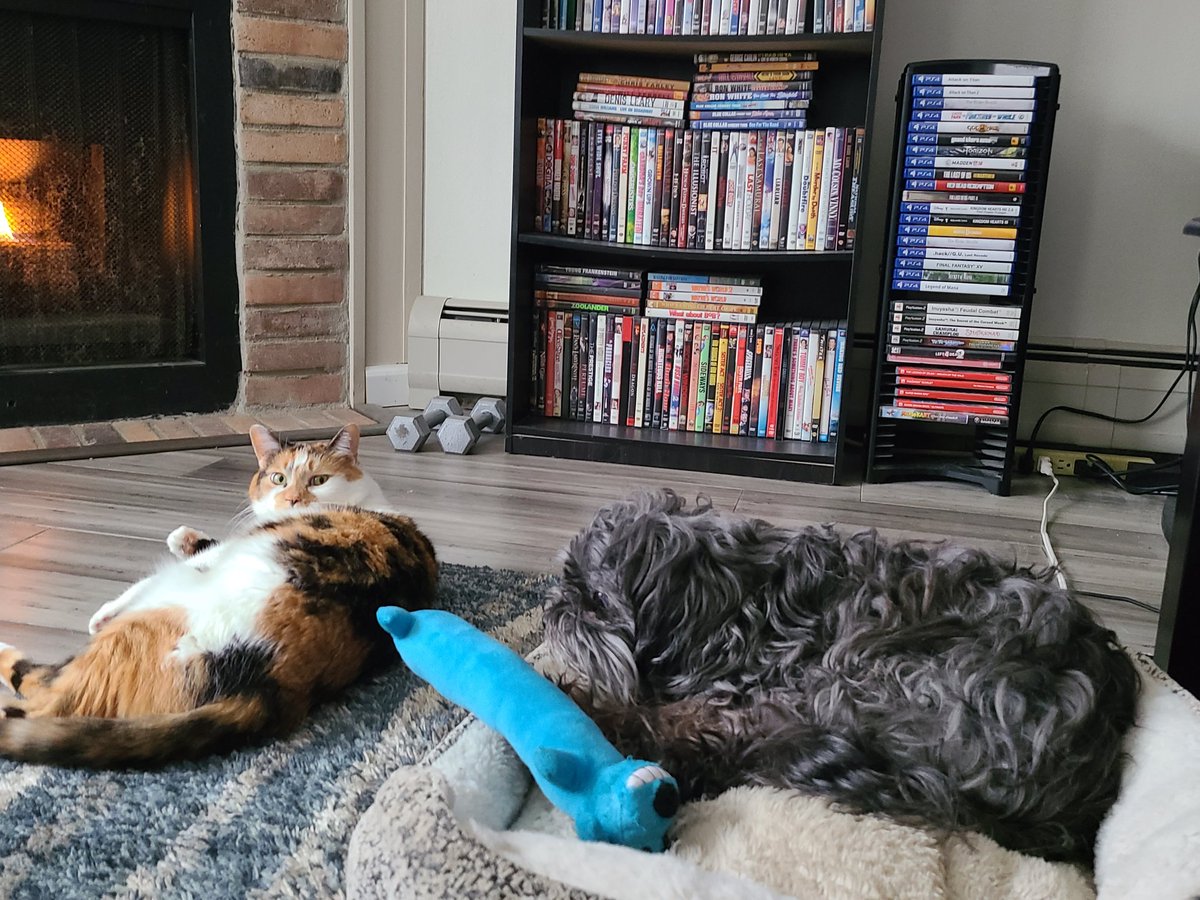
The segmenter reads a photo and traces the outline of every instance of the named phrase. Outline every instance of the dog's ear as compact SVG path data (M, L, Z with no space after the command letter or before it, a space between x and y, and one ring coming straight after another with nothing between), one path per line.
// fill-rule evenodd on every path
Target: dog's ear
M540 747L534 753L533 768L549 783L565 791L576 792L582 788L585 765L583 759L568 751L545 747Z

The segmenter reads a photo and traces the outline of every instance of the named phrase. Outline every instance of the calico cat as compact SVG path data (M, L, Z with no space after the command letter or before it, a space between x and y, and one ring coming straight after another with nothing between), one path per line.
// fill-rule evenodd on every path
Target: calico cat
M19 696L0 709L0 755L31 762L102 768L147 767L220 752L294 730L316 704L396 656L390 637L375 623L379 606L430 607L435 599L438 566L433 545L409 518L390 512L378 485L357 465L359 430L351 424L328 442L284 446L265 428L255 425L250 434L259 465L248 490L254 525L223 543L191 528L175 529L167 541L175 560L99 609L88 627L94 637L79 655L59 665L35 665L9 645L0 645L0 675Z

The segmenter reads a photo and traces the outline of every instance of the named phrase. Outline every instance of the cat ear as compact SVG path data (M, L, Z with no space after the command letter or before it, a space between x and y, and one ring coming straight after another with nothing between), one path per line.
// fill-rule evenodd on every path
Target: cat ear
M357 424L346 424L329 442L327 447L332 453L348 456L352 460L357 460L360 433Z
M282 448L281 444L268 428L260 424L254 424L248 432L260 467L264 467L272 456L279 452Z

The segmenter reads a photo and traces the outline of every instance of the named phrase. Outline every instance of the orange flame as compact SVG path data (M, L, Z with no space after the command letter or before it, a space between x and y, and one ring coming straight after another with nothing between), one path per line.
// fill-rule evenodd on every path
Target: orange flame
M0 241L11 241L16 239L10 225L2 202L0 202Z

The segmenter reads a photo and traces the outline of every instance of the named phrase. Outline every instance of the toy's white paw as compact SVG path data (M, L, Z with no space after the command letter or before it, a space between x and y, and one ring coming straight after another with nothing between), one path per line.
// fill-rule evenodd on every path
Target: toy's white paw
M207 534L188 526L180 526L171 532L166 539L167 546L173 556L181 560L189 558L199 551L201 545L212 541Z

